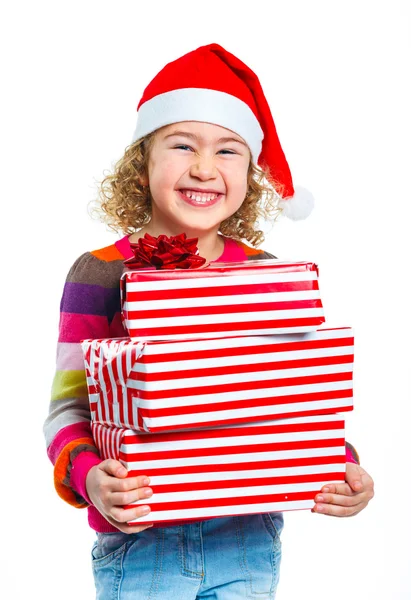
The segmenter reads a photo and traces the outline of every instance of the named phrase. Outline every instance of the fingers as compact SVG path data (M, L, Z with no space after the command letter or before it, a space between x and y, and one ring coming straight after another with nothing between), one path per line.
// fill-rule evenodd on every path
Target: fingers
M356 506L361 503L365 501L365 497L361 495L349 495L329 494L325 494L321 493L315 497L315 502L320 503L345 506L349 507Z
M353 496L364 493L368 501L372 499L374 495L374 481L366 471L359 465L351 463L347 463L346 468L346 481L341 483L336 484L332 483L326 484L322 487L321 492L326 493L339 494L347 496Z
M146 523L129 525L127 522L121 522L114 519L108 516L106 516L107 521L111 523L115 527L124 533L129 534L138 533L153 526L153 523ZM134 513L130 520L134 520L136 517ZM122 511L125 512L127 511Z
M149 485L150 479L144 475L133 477L127 477L127 471L123 465L118 461L109 459L100 464L100 468L104 473L113 476L109 481L109 488L111 492L126 492ZM123 504L123 502L119 502L119 504Z
M99 464L99 469L103 471L109 475L116 477L127 477L127 470L119 461L112 459L108 459Z
M150 498L153 494L152 488L147 487L139 487L128 490L117 492L112 493L110 498L111 504L118 506L122 506L136 503L137 501L144 500Z
M152 496L153 492L151 488L147 487L150 482L149 478L143 475L135 477L127 477L127 471L119 461L109 459L91 468L87 476L87 490L92 502L97 509L111 524L124 533L137 533L151 526L151 523L128 525L128 521L135 521L150 513L150 507L146 505L130 506L146 500Z
M111 505L122 506L135 503L135 502L149 498L152 496L153 492L151 488L147 487L150 482L149 478L145 476L138 476L125 479L114 479L110 481L110 495L109 500Z
M320 493L315 498L316 503L311 512L313 512L340 517L347 517L357 514L366 507L370 499L369 493L354 493L351 491L347 494ZM333 486L325 486L329 488Z
M137 525L127 525L125 526L126 528L124 532L130 534L134 533L138 533L144 530L152 527L154 525L151 523L149 524Z
M150 511L150 507L146 505L136 506L128 508L123 507L133 505L139 501L149 499L153 494L152 489L146 486L150 483L150 479L146 476L128 477L124 479L118 478L118 468L123 466L117 461L109 461L106 465L104 471L109 474L117 473L106 481L107 486L104 504L107 516L116 527L127 533L134 533L146 529L149 525L145 524L129 526L127 521L133 521L147 515Z
M321 488L321 494L326 494L328 493L333 494L337 494L347 496L354 496L357 492L353 491L349 484L345 482L342 482L338 484L327 484Z
M113 479L110 483L110 488L112 492L127 492L131 490L144 487L150 485L150 480L147 476L141 475L143 476L132 477L124 479Z
M116 527L118 527L118 524L127 524L128 521L132 521L146 516L150 513L150 507L145 505L134 506L130 508L125 508L113 506L109 512L108 516L116 522ZM128 531L131 527L127 525Z
M367 503L366 502L362 502L354 506L346 506L330 504L316 504L312 510L312 512L326 515L330 516L341 517L348 517L353 516L357 514L366 507Z

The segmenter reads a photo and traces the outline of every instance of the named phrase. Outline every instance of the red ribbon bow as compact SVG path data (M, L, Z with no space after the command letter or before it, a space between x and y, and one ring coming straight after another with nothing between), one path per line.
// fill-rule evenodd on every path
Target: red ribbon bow
M161 235L156 238L146 233L143 238L140 238L137 243L130 243L134 256L124 261L124 265L130 268L141 268L154 267L157 269L191 269L200 267L206 263L206 259L198 255L198 250L197 246L198 238L187 238L185 233L175 236L169 237L165 235Z

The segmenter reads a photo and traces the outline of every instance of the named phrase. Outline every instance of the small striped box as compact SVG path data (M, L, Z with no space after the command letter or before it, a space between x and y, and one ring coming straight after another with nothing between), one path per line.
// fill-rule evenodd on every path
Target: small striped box
M235 263L216 263L203 269L171 270L142 269L125 271L121 280L122 316L124 325L131 338L156 340L218 337L248 335L270 335L314 331L324 322L324 314L319 292L317 264L306 262L281 262L276 260L254 261Z
M92 420L107 425L154 433L185 429L195 429L297 416L323 414L353 410L353 378L354 338L351 328L338 328L302 334L240 337L177 341L152 341L141 342L127 338L83 341L83 347L90 400Z
M149 516L138 519L138 523L150 522L161 523L184 520L312 508L315 496L326 483L345 481L345 443L344 420L341 414L270 421L263 423L162 434L148 434L92 423L94 438L103 458L119 458L129 471L129 476L144 475L149 476L153 495L149 500L140 500L136 504L147 504L152 508Z

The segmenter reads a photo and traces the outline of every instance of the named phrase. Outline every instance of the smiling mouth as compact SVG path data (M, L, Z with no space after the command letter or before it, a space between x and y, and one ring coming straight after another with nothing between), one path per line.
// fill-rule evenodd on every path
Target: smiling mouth
M222 196L222 193L212 192L200 192L196 190L184 189L177 190L182 198L189 203L195 205L200 205L209 206L216 203Z

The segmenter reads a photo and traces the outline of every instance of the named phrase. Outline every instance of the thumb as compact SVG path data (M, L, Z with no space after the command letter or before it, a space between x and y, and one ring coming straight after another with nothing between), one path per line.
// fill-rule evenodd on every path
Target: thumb
M361 471L358 465L351 463L347 463L346 477L346 481L354 492L361 492L363 488L363 484L361 475Z
M350 487L356 492L361 492L363 489L363 485L361 480L356 480L351 483L350 482Z
M112 459L108 459L99 464L99 468L109 475L120 478L126 478L128 473L126 468L119 461Z

